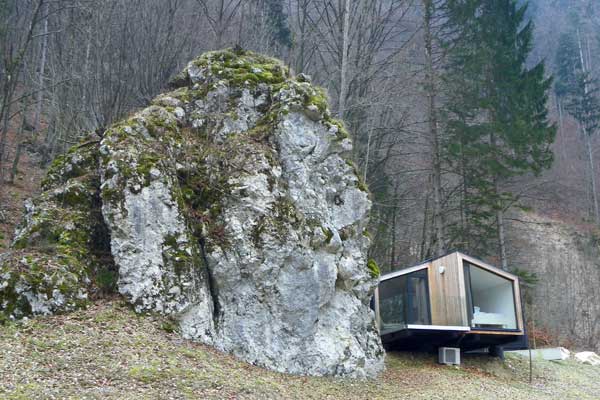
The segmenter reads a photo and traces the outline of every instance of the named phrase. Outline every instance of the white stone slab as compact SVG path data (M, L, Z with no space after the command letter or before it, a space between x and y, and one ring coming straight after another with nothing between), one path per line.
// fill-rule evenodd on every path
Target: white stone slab
M561 347L554 348L547 348L531 350L532 356L534 358L540 358L546 360L567 360L570 356L570 352L568 349ZM529 357L529 350L519 350L515 351L509 351L505 353L515 354L526 357Z

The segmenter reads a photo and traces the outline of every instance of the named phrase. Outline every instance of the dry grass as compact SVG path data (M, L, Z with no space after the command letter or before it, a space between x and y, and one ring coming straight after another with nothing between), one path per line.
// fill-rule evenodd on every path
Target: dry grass
M176 335L160 328L170 325L158 317L135 315L118 300L100 302L87 310L64 316L40 318L23 323L0 327L0 398L15 399L181 399L190 398L215 399L502 399L597 399L600 368L579 365L572 362L540 362L535 365L534 384L528 385L528 360L512 357L503 362L486 357L468 356L461 368L438 366L433 356L418 354L387 354L387 372L377 380L368 381L297 377L271 372L242 362L205 346L182 340Z

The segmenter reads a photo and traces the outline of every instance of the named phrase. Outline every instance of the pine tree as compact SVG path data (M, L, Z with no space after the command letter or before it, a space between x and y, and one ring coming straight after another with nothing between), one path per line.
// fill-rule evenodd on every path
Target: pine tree
M285 47L290 47L292 44L292 39L291 32L288 25L287 16L284 11L283 4L280 0L265 0L265 4L264 4L271 28L271 34L274 41Z
M462 198L464 210L462 222L455 227L456 241L463 243L464 247L482 254L490 252L492 243L496 242L503 268L507 268L504 232L504 213L518 203L518 199L503 187L512 178L529 173L538 174L551 165L552 153L549 148L555 138L555 127L549 123L546 105L552 80L546 77L543 62L527 69L526 61L532 45L533 24L525 21L526 5L520 6L513 0L448 0L447 5L448 22L447 26L448 38L446 44L450 62L445 77L449 88L448 97L452 106L447 116L450 139L447 145L448 159L462 178Z

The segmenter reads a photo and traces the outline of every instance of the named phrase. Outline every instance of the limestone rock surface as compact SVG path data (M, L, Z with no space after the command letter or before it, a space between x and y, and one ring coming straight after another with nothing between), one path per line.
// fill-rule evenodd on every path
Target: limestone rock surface
M377 270L365 259L369 241L366 229L371 204L365 187L348 158L353 147L341 123L331 118L324 93L303 76L296 80L279 61L251 53L226 51L208 53L195 60L172 82L173 90L156 98L151 106L114 125L87 146L73 149L68 156L57 162L42 195L31 205L15 241L15 251L0 260L0 312L11 317L67 311L81 305L73 299L84 299L101 280L104 254L116 275L116 288L138 311L167 314L178 320L182 336L207 343L257 365L296 374L372 377L383 369L383 351L369 302L377 280ZM44 246L42 270L56 264L53 260L67 254L72 258L59 264L62 272L72 273L70 289L60 292L61 282L47 282L38 294L33 283L4 279L21 258L39 251ZM36 209L46 209L72 219L62 232L39 228L45 220ZM79 232L76 243L65 239L73 229ZM90 160L82 169L78 159ZM64 203L64 197L82 199ZM80 248L79 254L70 253L70 248Z

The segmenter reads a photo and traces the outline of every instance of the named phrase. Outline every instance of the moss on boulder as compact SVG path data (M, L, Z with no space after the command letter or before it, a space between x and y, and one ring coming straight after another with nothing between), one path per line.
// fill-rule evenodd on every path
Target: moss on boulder
M32 315L47 315L71 311L86 305L89 299L89 275L88 266L76 257L65 254L51 254L39 251L28 250L11 252L0 256L0 321L12 320Z
M353 148L342 123L331 116L325 91L312 85L306 76L294 77L280 61L250 52L226 50L206 53L192 62L171 83L173 91L157 96L148 107L109 127L100 138L91 136L54 162L43 184L43 193L27 205L27 213L14 241L14 250L0 259L0 309L4 319L66 311L83 306L93 293L116 287L137 312L166 314L178 322L182 336L204 342L265 367L298 374L372 376L383 368L383 352L368 304L376 283L377 269L365 258L370 239L364 233L371 204L366 188L352 163L345 161Z
M106 248L106 235L99 207L99 196L98 149L100 138L91 135L53 162L42 184L43 192L34 199L26 202L24 219L16 233L11 252L0 256L0 319L12 319L32 315L58 313L68 311L86 305L93 291L91 285L97 272L106 269L107 260L103 258Z

